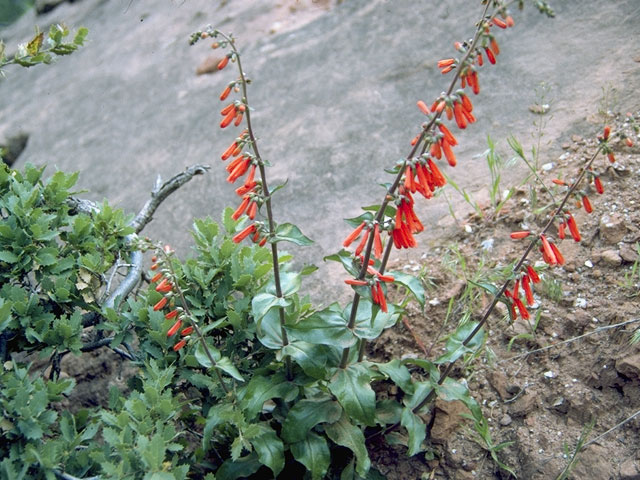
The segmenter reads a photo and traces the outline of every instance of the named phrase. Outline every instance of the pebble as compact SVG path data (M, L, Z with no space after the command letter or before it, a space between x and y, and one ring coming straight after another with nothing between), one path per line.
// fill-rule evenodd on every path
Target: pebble
M604 250L600 255L603 262L608 265L613 266L617 266L622 263L622 259L618 251L614 250Z
M499 422L501 426L507 426L511 424L512 422L512 417L507 414L506 414L500 418Z

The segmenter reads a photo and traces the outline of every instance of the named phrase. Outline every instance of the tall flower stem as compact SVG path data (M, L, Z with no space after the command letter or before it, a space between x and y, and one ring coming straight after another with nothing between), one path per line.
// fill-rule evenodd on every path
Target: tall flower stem
M421 153L424 153L430 145L425 139L428 133L432 132L443 111L435 113L427 123L423 127L423 129L415 144L405 159L394 180L385 193L384 199L373 222L381 223L385 215L385 208L394 197L402 179L407 163L413 158L423 142ZM486 18L491 2L486 2L482 15L471 43L459 63L459 65L464 65L467 60L474 50L484 30L483 21ZM360 271L357 279L362 281L365 277L373 245L373 235L371 235L367 243L364 253L364 257ZM360 296L356 291L352 303L348 327L349 329L353 329L355 325ZM446 92L447 97L452 93L460 77L461 68L457 68L455 72L450 84ZM350 351L350 347L347 347L343 350L340 368L346 368L348 361ZM388 243L392 243L390 239Z
M543 228L539 235L544 235L551 227L558 216L562 215L564 208L566 204L578 187L585 175L592 165L596 158L603 150L604 144L601 144L592 156L585 164L582 168L577 178L565 195L560 203ZM463 341L460 348L466 347L480 330L485 325L500 299L504 294L507 289L512 278L510 277L504 283L499 290L494 296L491 303L486 309L481 319L473 330ZM517 273L524 264L530 253L537 244L538 235L536 235L534 240L531 241L522 255L511 271L513 274ZM435 399L437 392L433 388L422 401L412 409L413 413L417 413L425 406ZM441 373L437 385L442 385L452 372L455 362L450 362ZM399 422L373 434L370 438L389 432L400 426Z
M247 85L247 80L243 70L239 53L235 45L234 39L217 30L216 29L215 34L220 36L228 42L235 56L241 81L242 97L241 102L245 105L246 109L244 114L251 145L259 170L262 188L262 194L266 208L268 231L268 237L272 239L275 237L275 223L272 210L271 193L268 187L264 163L259 152L258 146L252 126L251 115L250 109L248 104ZM277 243L271 241L271 252L273 265L275 289L277 298L283 298L279 264L279 257ZM281 333L283 346L287 346L289 342L285 327L285 314L284 307L278 307ZM290 356L286 355L284 358L287 379L292 379L292 366Z
M162 248L156 248L161 252L165 259L165 262L169 269L172 278L175 290L177 292L184 311L187 315L200 341L204 351L213 368L222 388L227 395L230 392L228 388L225 384L222 376L216 365L217 364L206 342L206 339L195 318L190 311L182 290L178 285L176 273L171 262L171 259L167 252Z

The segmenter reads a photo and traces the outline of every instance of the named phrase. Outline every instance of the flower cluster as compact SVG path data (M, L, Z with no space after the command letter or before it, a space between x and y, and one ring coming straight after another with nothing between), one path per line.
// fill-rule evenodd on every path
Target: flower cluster
M156 284L155 291L164 295L153 307L153 311L164 311L167 306L169 311L165 314L165 319L170 320L174 320L174 322L167 332L167 337L174 337L179 331L180 340L175 343L172 349L177 352L185 346L190 338L189 336L194 330L193 326L187 325L189 317L185 314L184 309L175 305L174 299L176 292L176 288L171 279L171 273L170 269L166 264L166 258L158 258L155 254L152 258L151 270L155 272L154 276L150 279L152 284ZM171 247L165 245L164 250L165 255L172 253Z
M536 241L544 262L551 267L564 265L565 260L557 245L557 241L550 237L546 232L551 225L557 222L557 238L560 242L565 239L567 228L572 239L576 242L581 242L581 237L576 220L569 210L563 206L567 202L563 202L555 212L549 223L537 237ZM577 179L569 183L560 179L553 179L552 183L567 189L564 199L567 200L574 197L576 208L583 208L587 214L593 213L593 207L588 196L588 191L579 189L583 179L587 177L586 188L592 188L599 194L604 193L604 188L599 175L591 166L596 157L597 153L582 171ZM530 281L536 284L539 280L532 267L528 266L523 276L516 276L513 292L505 288L504 294L511 302L511 319L517 318L516 309L524 320L529 319L529 314L526 309L518 294L520 285L522 285L529 306L533 303ZM599 138L600 142L599 150L611 161L615 161L609 142L612 136L610 126L605 126L603 133ZM527 238L532 232L527 230L514 232L510 235L512 239L517 240ZM621 132L617 134L624 140L627 146L632 146L633 142Z
M377 260L383 256L383 233L387 232L387 242L398 249L415 247L417 243L414 235L423 231L424 227L415 212L415 203L413 195L417 192L427 199L433 197L435 190L445 185L445 179L436 162L445 159L450 167L455 167L457 163L453 148L458 145L458 141L447 126L444 119L454 123L460 129L464 129L476 120L473 114L473 104L464 89L468 88L475 94L479 94L478 69L484 64L483 53L491 64L495 64L500 50L491 27L507 28L513 25L513 19L505 14L503 18L489 17L481 24L474 38L466 43L455 42L455 49L461 54L461 58L449 58L438 61L438 66L443 74L455 72L448 91L441 94L429 105L422 100L417 101L417 108L427 117L422 130L411 142L412 150L407 158L398 163L396 170L396 180L388 189L384 202L379 208L375 219L362 222L347 237L342 245L347 249L356 239L361 238L353 254L357 257L363 254L367 262L372 252ZM372 285L372 301L386 311L386 300L378 278L363 268L357 279L350 279L345 282L355 287L366 285ZM379 272L383 274L386 264L386 255L381 263ZM455 88L460 79L460 88ZM373 239L368 238L372 233Z

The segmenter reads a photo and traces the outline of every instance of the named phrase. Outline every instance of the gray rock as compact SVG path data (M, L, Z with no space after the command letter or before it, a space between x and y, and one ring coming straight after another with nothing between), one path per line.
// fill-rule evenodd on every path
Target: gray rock
M632 378L640 378L640 352L632 355L625 357L617 361L615 365L617 371L621 374L627 377Z
M612 266L618 266L622 263L622 259L617 250L605 250L600 253L600 257L603 262L607 265Z
M633 458L629 458L623 462L620 466L620 480L640 480L640 468L638 468L638 464L635 462Z
M616 244L622 240L627 231L624 220L620 215L616 213L602 215L600 222L600 235L604 242L611 245Z
M621 257L623 261L629 263L635 263L638 259L638 253L635 245L631 245L626 243L621 243L619 252Z
M415 106L419 98L429 103L447 86L450 77L439 74L437 60L456 54L452 43L469 37L482 7L470 8L467 0L440 2L390 2L383 0L351 0L334 5L328 12L309 1L293 15L283 1L217 2L202 0L156 2L85 0L61 5L40 17L31 12L1 33L6 44L14 46L29 39L36 23L45 31L52 22L90 28L86 46L52 66L7 69L0 86L0 135L22 128L33 135L16 165L49 163L48 174L57 169L82 172L77 189L87 189L92 200L108 198L116 205L134 213L145 203L158 173L165 179L194 163L214 163L211 173L177 192L159 209L145 234L173 245L181 256L187 255L193 243L188 232L195 217L209 216L219 219L223 208L239 203L218 158L238 132L219 131L218 94L236 74L229 67L219 74L196 76L195 70L211 52L207 44L188 47L188 35L209 23L234 34L244 56L242 65L253 81L248 94L262 155L274 165L268 171L272 186L289 180L288 185L273 197L276 220L296 223L317 244L304 250L287 247L302 262L321 263L321 257L336 252L350 229L341 219L361 214L360 206L380 202L384 192L376 184L391 181L383 171L409 152L409 144L424 118ZM485 151L487 134L500 141L514 134L530 149L533 115L527 109L541 80L554 86L554 116L548 120L546 141L566 140L566 131L581 128L602 95L601 82L593 81L592 72L606 72L607 83L618 90L620 109L626 108L640 85L639 69L617 68L629 38L640 37L636 0L605 2L594 0L568 0L555 4L556 19L546 19L533 8L513 12L516 27L495 33L502 49L496 66L485 65L480 73L481 95L472 96L478 121L457 135L459 168L443 167L468 192L486 187L485 164L472 156ZM342 285L343 268L330 264L316 272L318 299L325 304L352 291ZM417 212L425 225L434 224L449 211L443 197L427 201L417 200ZM504 186L518 178L519 168L504 171ZM590 42L567 42L566 38L580 38L588 31ZM419 238L418 255L427 248L426 234ZM275 34L268 34L274 22L280 22Z

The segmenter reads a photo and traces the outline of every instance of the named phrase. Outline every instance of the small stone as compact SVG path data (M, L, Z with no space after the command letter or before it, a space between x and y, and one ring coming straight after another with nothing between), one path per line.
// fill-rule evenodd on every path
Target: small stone
M498 370L494 370L488 374L487 378L492 388L496 390L502 400L507 400L512 396L508 393L507 386L507 379L506 375L502 372Z
M513 404L510 409L510 415L514 417L523 417L527 415L531 412L536 408L536 397L532 394L526 393L519 397Z
M512 418L507 414L506 414L500 418L499 422L501 426L507 426L511 424L512 422Z
M571 144L567 142L566 142L561 145L562 150L563 149L566 150L570 148L571 146Z
M640 352L632 355L628 356L617 361L615 365L617 371L621 374L629 378L640 378Z
M620 480L640 480L640 470L637 465L633 458L629 458L622 463L620 467Z
M571 140L575 143L579 143L583 141L583 138L580 136L575 134L571 136Z
M603 240L609 244L616 244L622 240L627 231L624 220L620 215L616 213L606 214L601 217L600 224L600 235Z
M550 162L542 165L542 170L545 171L549 171L553 169L554 165L554 164Z
M617 266L622 263L622 259L617 250L606 250L600 253L600 257L603 262L607 265L613 266Z
M593 268L593 263L589 260L588 260L584 262L584 265L589 268Z
M587 307L587 300L583 298L577 297L573 303L573 306L577 308L583 308L583 309Z
M620 256L623 261L629 263L635 263L638 259L638 253L636 249L632 246L626 243L622 243L619 250Z

